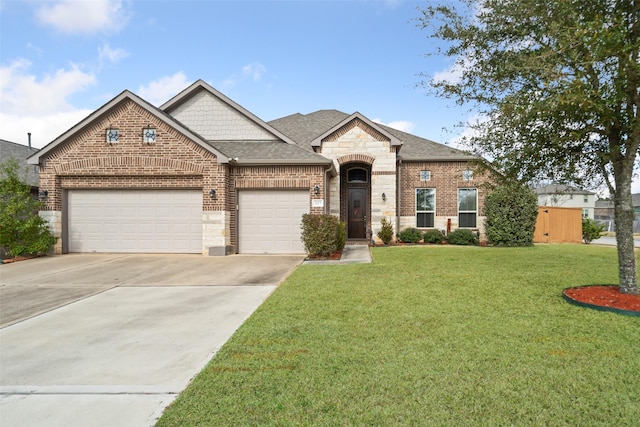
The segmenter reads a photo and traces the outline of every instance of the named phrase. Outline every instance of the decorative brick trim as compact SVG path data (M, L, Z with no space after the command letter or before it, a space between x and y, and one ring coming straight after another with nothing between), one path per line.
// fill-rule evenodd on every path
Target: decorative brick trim
M373 171L372 170L371 175L391 175L395 176L396 175L396 171Z
M342 136L354 128L358 127L375 139L379 141L391 141L387 137L360 119L356 117L355 119L346 124L342 127L331 134L324 138L323 138L321 142L329 142L336 141Z
M338 163L340 166L344 165L348 163L364 163L368 165L372 165L375 159L374 157L366 154L350 154L341 157L337 159Z
M185 161L167 158L134 156L116 156L112 157L101 157L97 158L91 157L58 164L54 166L55 174L60 175L122 175L124 170L135 170L136 174L145 174L145 172L156 174L160 172L164 173L168 172L175 175L202 175L204 172L204 165L200 165Z

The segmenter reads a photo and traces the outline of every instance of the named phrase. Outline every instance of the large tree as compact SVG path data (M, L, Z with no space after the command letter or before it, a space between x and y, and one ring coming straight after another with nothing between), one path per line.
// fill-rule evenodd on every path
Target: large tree
M421 11L420 24L438 43L439 49L434 53L455 59L453 78L423 81L439 94L467 105L479 112L480 119L469 124L474 130L466 141L472 151L490 160L493 166L506 176L529 182L551 180L593 186L606 184L615 202L615 218L621 292L638 294L638 283L633 238L634 215L631 196L631 186L634 169L640 162L640 87L640 0L462 0L429 6Z

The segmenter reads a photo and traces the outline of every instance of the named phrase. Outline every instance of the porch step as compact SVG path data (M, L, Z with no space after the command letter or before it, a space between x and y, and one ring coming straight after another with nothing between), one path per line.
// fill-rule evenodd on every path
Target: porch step
M370 241L367 239L347 239L346 244L347 245L369 245Z

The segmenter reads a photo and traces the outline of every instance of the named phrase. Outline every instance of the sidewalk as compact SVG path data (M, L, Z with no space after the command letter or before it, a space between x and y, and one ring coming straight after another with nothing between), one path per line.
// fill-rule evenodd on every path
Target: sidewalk
M344 247L340 260L306 260L301 264L326 265L343 265L347 264L370 263L372 262L369 245L348 245Z

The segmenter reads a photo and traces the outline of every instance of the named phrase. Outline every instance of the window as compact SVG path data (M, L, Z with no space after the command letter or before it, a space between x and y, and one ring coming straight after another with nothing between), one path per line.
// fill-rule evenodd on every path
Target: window
M588 203L588 195L584 195L583 200L584 203Z
M350 183L366 183L367 181L367 170L366 170L362 168L353 168L348 170L347 175L347 181Z
M589 216L589 209L585 208L583 208L582 211L582 217L584 218L588 218Z
M118 129L112 129L110 128L106 130L106 139L107 143L111 144L116 143L119 141L120 134Z
M155 143L156 139L156 129L152 128L144 128L143 131L143 142L146 143Z
M416 190L416 223L418 228L430 228L434 227L435 207L435 189L431 188L420 188Z
M458 216L459 214L458 223L459 227L464 228L475 228L477 223L477 189L473 188L464 188L462 189L458 189Z
M430 171L428 170L421 170L420 173L420 181L429 181L431 177Z
M472 180L473 178L473 171L471 170L464 170L463 173L463 180L468 181Z

